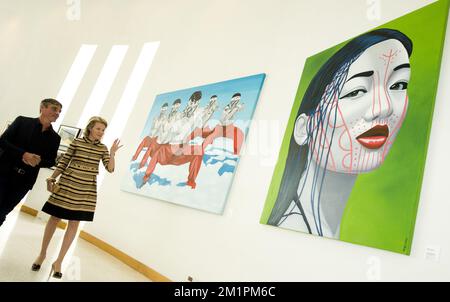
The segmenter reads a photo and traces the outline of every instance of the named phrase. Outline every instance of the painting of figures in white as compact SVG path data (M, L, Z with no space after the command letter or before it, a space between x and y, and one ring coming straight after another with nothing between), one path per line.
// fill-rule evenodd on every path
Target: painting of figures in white
M218 214L223 212L240 155L265 77L265 73L251 76L157 95L142 131L139 142L130 161L128 169L121 188L125 191Z

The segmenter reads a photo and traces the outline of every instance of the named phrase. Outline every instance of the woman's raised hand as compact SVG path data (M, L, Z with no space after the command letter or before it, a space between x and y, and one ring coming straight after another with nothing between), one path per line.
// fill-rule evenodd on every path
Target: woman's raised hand
M120 145L120 141L119 139L115 139L110 149L110 155L113 156L114 156L117 150L119 149L124 145Z

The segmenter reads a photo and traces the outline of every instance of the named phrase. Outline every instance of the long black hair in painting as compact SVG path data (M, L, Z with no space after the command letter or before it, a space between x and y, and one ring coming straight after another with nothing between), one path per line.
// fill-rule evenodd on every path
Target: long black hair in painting
M337 106L332 107L332 100L339 95L345 82L350 65L369 47L387 40L394 39L402 43L410 57L412 52L412 41L404 34L399 31L391 29L378 29L354 38L333 55L320 69L314 77L305 93L295 119L302 114L308 115L307 131L308 137L306 143L300 146L295 140L294 135L291 136L288 154L278 195L268 220L268 224L278 226L291 214L301 215L309 233L312 233L312 227L316 228L318 235L322 235L321 219L317 203L320 203L320 194L325 174L314 171L314 187L311 191L311 201L313 205L314 225L307 220L299 199L303 189L298 193L302 173L309 173L309 158L308 151L310 147L314 150L315 144L322 144L326 137L319 134L320 129L328 122L330 116L335 117L337 113ZM322 148L318 153L319 160L327 163L330 148ZM294 200L301 213L285 214L287 210ZM332 140L328 143L331 147Z

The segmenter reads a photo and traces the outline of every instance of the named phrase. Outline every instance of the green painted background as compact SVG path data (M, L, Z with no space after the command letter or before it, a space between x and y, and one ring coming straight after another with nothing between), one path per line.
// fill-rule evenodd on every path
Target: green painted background
M347 204L341 225L340 240L392 251L409 255L410 253L423 174L438 82L450 0L441 0L423 8L378 27L396 29L406 34L413 42L413 52L410 59L412 71L411 79L408 87L409 107L404 123L383 165L378 169L366 174L359 175ZM277 163L261 218L261 223L266 224L277 195L281 181L296 116L302 98L310 82L323 63L343 46L345 42L307 59L292 110Z

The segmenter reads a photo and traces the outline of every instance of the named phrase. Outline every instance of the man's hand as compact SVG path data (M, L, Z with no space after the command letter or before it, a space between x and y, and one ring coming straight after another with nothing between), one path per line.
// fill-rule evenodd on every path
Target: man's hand
M22 160L24 163L33 167L36 167L41 161L41 157L38 155L32 153L26 152L23 155Z

